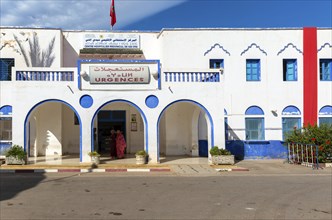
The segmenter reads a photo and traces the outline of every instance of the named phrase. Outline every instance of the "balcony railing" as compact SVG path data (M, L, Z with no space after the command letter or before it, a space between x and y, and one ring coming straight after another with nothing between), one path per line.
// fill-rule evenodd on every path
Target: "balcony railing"
M164 72L164 78L165 82L220 82L220 73L218 72Z
M74 81L74 72L72 71L16 71L16 81Z

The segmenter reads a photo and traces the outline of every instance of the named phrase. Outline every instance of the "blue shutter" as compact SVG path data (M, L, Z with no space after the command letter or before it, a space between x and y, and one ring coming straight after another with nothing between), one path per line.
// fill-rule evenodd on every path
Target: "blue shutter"
M294 60L294 80L297 81L298 79L298 71L297 64L297 60Z
M261 69L260 60L257 60L257 65L258 71L257 69L258 74L257 72L258 76L258 79L260 82L261 78Z
M329 63L328 61L328 67L326 68L327 70L327 80L331 81L332 79L332 61L331 59Z

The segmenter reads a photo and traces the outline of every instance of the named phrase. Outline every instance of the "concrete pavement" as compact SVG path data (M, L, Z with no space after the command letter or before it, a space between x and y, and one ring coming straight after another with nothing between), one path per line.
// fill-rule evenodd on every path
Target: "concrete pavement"
M97 173L105 172L109 173L130 172L134 172L145 173L150 172L167 173L171 173L175 175L198 175L202 176L217 175L221 172L232 171L240 171L241 175L245 172L250 175L261 174L259 175L266 174L272 175L277 174L332 174L332 168L314 169L300 165L289 164L284 160L245 160L237 162L235 165L208 165L206 158L199 160L196 158L192 158L182 158L178 160L174 159L169 162L161 164L154 164L136 165L133 158L128 158L127 161L123 161L119 160L114 163L106 163L100 164L96 167L89 164L63 162L58 164L46 163L39 163L24 165L1 165L0 170L1 173L30 173L63 172L79 172L84 173L99 172Z

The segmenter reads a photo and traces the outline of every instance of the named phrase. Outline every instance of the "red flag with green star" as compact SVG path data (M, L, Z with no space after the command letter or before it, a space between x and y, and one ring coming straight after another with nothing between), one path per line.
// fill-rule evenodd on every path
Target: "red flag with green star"
M115 11L114 0L112 0L111 6L110 9L111 25L113 27L115 25L116 21L116 15Z

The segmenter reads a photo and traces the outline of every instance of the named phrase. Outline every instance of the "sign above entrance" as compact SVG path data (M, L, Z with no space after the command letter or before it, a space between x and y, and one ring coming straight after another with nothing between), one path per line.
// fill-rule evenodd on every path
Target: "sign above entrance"
M149 67L147 66L134 67L132 66L90 66L89 68L89 72L90 84L149 84L150 82L150 74Z
M136 49L140 48L139 35L137 34L85 34L83 40L83 48L136 48Z

